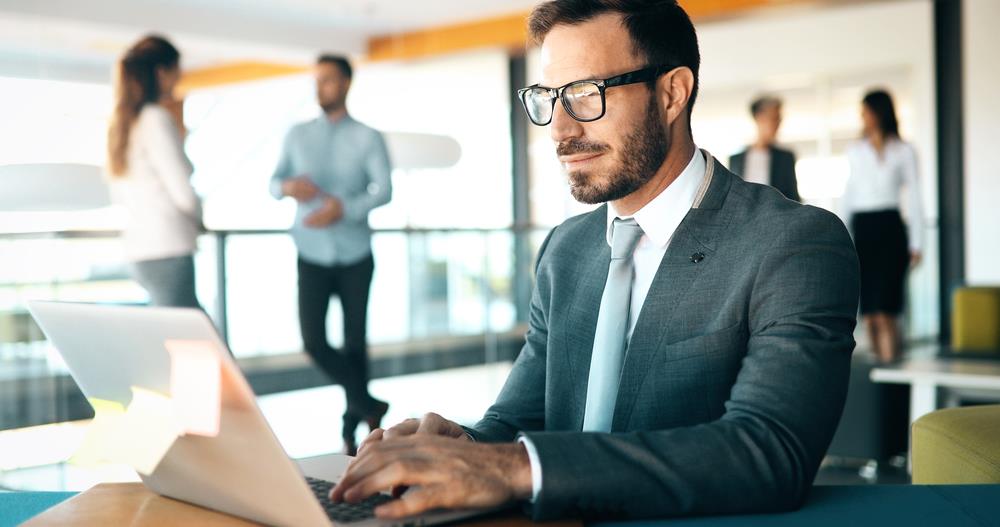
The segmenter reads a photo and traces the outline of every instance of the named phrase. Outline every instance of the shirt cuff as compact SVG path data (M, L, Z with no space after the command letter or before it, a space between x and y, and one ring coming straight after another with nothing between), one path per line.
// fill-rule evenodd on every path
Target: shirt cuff
M532 480L532 495L530 501L532 504L536 502L542 486L542 476L541 465L536 447L530 439L524 436L518 436L517 441L525 446L529 458Z

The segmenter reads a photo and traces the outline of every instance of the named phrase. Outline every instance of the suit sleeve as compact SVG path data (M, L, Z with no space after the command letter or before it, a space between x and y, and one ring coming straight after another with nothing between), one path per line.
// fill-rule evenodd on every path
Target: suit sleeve
M548 330L547 322L549 281L544 258L546 249L555 232L554 228L542 243L536 263L536 282L532 295L529 313L529 325L525 342L496 401L477 424L465 430L477 441L490 442L511 442L522 430L544 430L546 365Z
M749 299L747 351L723 414L717 421L687 427L626 433L525 432L537 448L544 476L541 492L532 508L536 521L569 516L621 519L706 514L743 513L790 510L799 506L805 497L841 416L846 392L858 297L858 265L854 248L842 224L833 215L811 207L796 208L795 216L781 219L787 227L764 256Z

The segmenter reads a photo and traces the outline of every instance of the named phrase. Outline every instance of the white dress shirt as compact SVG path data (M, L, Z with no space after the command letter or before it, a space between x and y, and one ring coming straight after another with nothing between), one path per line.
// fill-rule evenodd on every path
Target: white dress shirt
M141 261L189 255L194 252L201 224L201 202L190 184L192 167L184 152L180 132L173 118L165 108L156 104L146 104L131 127L127 152L127 171L121 176L111 176L109 185L112 201L127 210L128 220L122 234L126 258L130 261Z
M861 140L853 143L846 149L850 168L850 174L841 203L841 217L849 225L852 214L900 208L902 194L905 189L909 245L912 251L919 251L923 248L924 216L918 177L918 167L915 149L910 144L900 140L891 140L885 143L881 157L869 141Z
M666 188L632 216L618 215L612 204L608 203L606 240L610 247L613 221L617 218L625 219L634 218L644 233L640 239L632 256L634 272L632 283L630 314L626 340L630 340L649 289L676 229L693 206L705 179L707 164L704 154L696 148L692 159L678 177ZM532 477L532 503L536 500L542 485L541 465L536 448L530 440L522 436L517 440L524 444L530 461Z
M745 181L766 185L771 185L770 177L771 161L770 150L752 147L747 150L745 155L744 170L743 177Z

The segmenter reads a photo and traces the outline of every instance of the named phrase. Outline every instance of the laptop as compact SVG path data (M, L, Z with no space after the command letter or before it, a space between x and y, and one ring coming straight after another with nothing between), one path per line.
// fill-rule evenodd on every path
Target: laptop
M174 499L270 525L286 526L348 526L352 527L430 525L452 521L494 511L489 509L435 511L401 520L378 520L371 511L377 504L393 499L384 493L358 504L331 503L326 497L330 488L343 475L351 459L348 455L334 454L294 461L286 454L258 407L253 392L207 316L199 309L161 308L38 301L30 301L27 307L45 334L59 352L85 396L128 405L132 398L132 385L166 394L170 392L171 361L164 344L168 340L197 340L210 342L221 362L221 410L218 436L211 437L190 434L179 436L150 475L139 475L149 490Z

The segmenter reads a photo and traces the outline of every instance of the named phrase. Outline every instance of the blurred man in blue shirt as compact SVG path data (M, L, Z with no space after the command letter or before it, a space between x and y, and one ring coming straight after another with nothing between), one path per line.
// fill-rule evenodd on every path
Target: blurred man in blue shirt
M299 202L291 233L298 249L298 296L300 327L305 350L334 382L344 386L348 407L343 417L343 434L346 452L353 455L356 449L354 437L356 427L363 419L373 429L378 427L389 405L368 394L368 365L366 335L367 305L374 264L368 215L371 210L389 202L391 197L391 167L384 139L379 132L353 119L347 112L346 101L352 78L351 65L344 57L324 55L317 60L316 71L317 100L324 113L315 119L294 126L286 136L280 160L271 180L270 191L278 199L288 196ZM344 350L333 349L327 337L326 320L330 299L334 294L340 298L344 316Z

